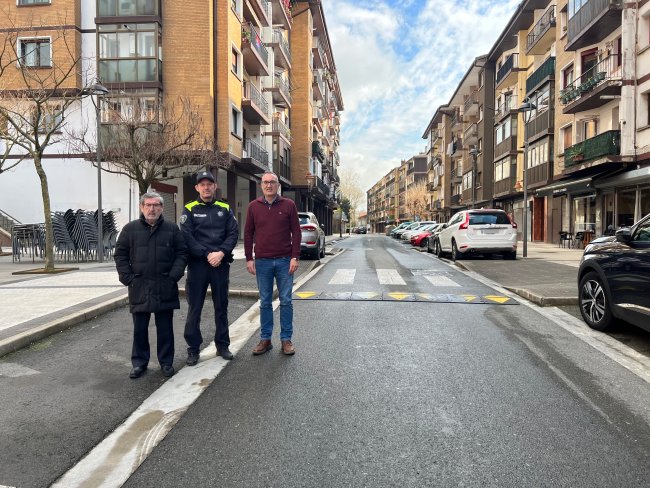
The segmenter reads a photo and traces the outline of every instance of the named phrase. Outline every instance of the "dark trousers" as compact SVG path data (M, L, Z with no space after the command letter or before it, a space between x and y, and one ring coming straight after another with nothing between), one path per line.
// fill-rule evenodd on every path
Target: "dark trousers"
M186 282L186 295L189 307L185 327L184 336L188 346L188 352L198 352L203 340L200 328L200 320L208 286L210 285L214 310L216 331L215 332L215 342L217 349L227 348L230 344L227 313L228 303L229 273L229 263L222 262L218 267L213 267L206 261L191 261L188 265L188 274Z
M157 355L160 365L172 365L174 357L173 313L171 309L154 313L157 336ZM147 366L150 359L150 346L149 342L148 329L151 313L149 312L136 312L132 314L133 318L134 329L132 355L132 364L134 367L141 366Z

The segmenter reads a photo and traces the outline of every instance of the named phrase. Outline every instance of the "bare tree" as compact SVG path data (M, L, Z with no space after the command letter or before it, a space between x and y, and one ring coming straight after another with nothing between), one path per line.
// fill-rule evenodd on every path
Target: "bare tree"
M63 124L68 113L78 108L77 103L84 93L83 81L84 77L81 68L80 46L74 40L74 30L36 25L33 21L28 25L19 25L5 12L0 12L9 22L9 27L0 32L0 140L2 147L0 154L0 170L5 171L25 161L33 161L40 183L45 223L45 271L54 271L54 244L50 198L47 176L42 163L43 157L50 146L60 141ZM67 26L65 19L59 19L58 25Z
M127 176L137 183L140 195L145 193L153 182L177 177L177 170L184 168L188 171L204 166L211 167L225 167L230 163L210 137L204 135L203 122L199 113L187 97L182 97L173 102L165 103L151 94L139 93L131 93L103 98L101 102L102 131L99 139L104 171ZM72 150L87 154L96 166L96 158L91 155L97 151L96 135L90 133L89 124L85 124L83 129L69 132Z
M349 202L350 207L349 216L351 226L356 223L356 216L362 204L364 203L366 195L364 191L358 186L359 176L353 169L343 169L339 171L340 183L340 190L342 198L346 198Z
M425 180L421 180L411 185L407 186L406 191L406 200L405 205L413 220L421 220L426 210L428 201L428 193Z

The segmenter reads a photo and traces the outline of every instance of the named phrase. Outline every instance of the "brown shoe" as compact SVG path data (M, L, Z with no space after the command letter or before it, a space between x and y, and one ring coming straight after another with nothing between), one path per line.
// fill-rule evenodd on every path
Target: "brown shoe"
M260 355L265 353L269 351L273 348L271 340L260 340L260 341L255 347L253 350L253 355Z
M282 341L282 353L286 355L291 355L295 354L295 349L291 341L289 340L284 340L286 341Z

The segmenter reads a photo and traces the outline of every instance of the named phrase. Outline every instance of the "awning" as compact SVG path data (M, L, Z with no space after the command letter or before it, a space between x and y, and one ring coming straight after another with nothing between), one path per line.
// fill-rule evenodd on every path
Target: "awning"
M595 185L598 188L618 188L627 186L631 186L650 183L650 166L627 171L610 178L604 178L597 181Z
M593 180L596 175L592 176L574 180L567 180L554 183L539 188L535 190L535 197L552 196L562 196L568 194L583 193L592 190L596 190L593 186Z

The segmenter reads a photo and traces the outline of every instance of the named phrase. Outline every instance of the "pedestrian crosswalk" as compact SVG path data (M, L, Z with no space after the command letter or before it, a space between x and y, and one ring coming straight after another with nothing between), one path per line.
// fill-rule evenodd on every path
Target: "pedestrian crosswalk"
M450 273L439 272L437 273L430 270L414 270L409 272L410 276L409 279L414 276L421 276L428 281L431 286L440 287L458 287L462 286L447 275ZM374 271L378 285L390 285L407 286L407 282L397 269L377 269ZM353 268L338 268L328 282L329 285L353 285L357 276L357 270Z

